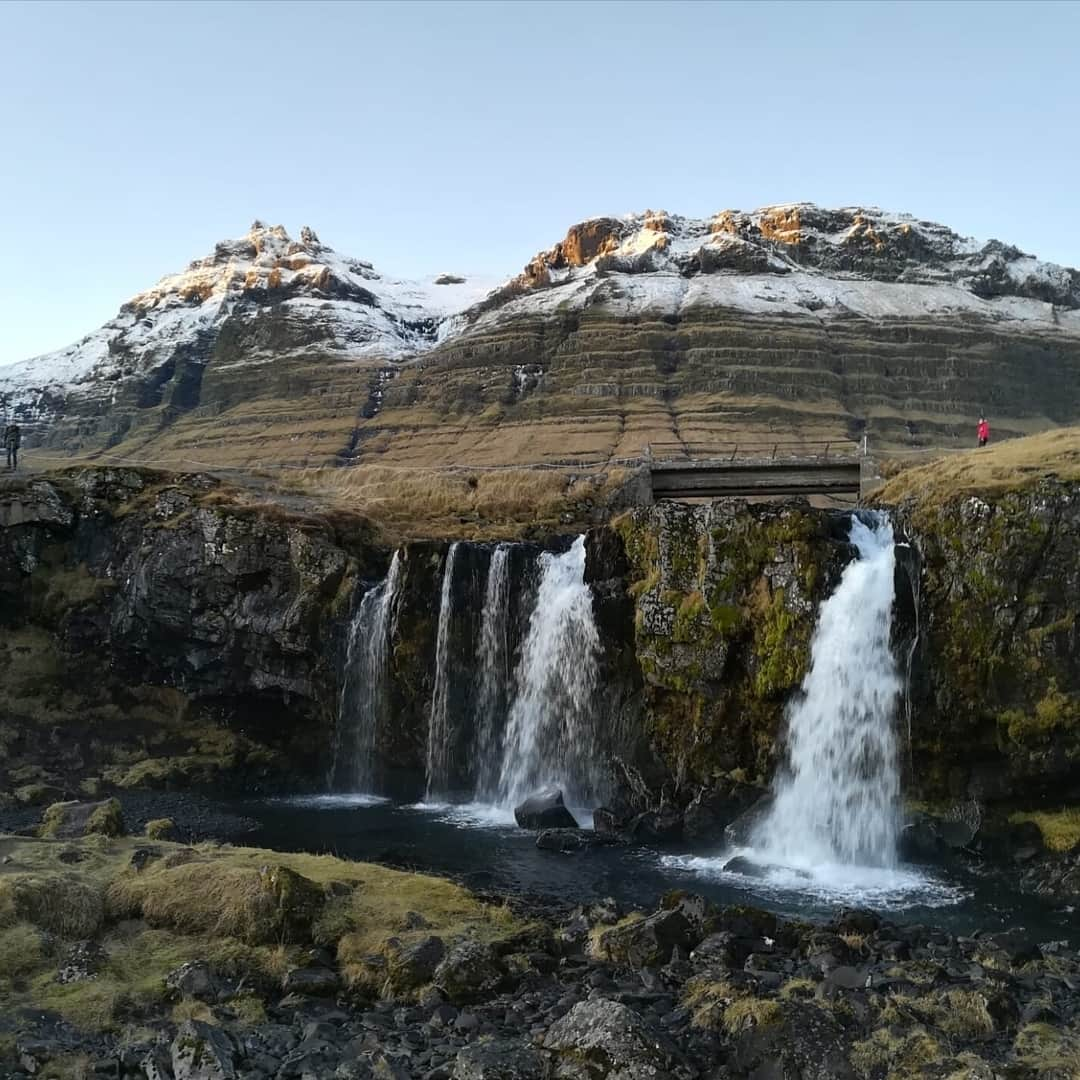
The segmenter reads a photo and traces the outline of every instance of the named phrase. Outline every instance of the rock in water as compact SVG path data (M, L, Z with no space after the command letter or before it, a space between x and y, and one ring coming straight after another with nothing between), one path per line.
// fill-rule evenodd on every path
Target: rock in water
M514 809L515 820L520 827L531 830L579 828L579 824L565 805L562 791L558 789L549 789L530 796Z
M569 853L618 843L618 838L609 833L574 828L572 829L545 829L537 837L536 846L541 850Z

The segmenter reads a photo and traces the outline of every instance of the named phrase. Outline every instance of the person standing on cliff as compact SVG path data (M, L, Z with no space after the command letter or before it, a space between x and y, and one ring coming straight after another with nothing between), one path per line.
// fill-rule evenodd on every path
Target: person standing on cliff
M985 447L988 443L990 435L990 428L987 420L981 416L979 420L977 428L978 446Z
M3 444L7 454L7 467L9 471L17 470L18 458L18 453L21 443L21 431L17 424L11 422L4 431Z

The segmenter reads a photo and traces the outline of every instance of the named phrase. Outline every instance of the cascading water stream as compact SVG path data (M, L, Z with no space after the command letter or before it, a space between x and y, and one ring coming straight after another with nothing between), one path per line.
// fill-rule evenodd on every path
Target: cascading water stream
M811 869L819 873L826 867L848 866L890 868L896 864L899 786L895 716L902 683L890 645L895 558L892 526L883 514L867 523L853 516L850 536L860 555L845 570L835 591L822 605L811 645L811 665L802 685L802 696L789 711L788 766L776 779L772 807L752 836L753 857L762 863Z
M597 750L592 698L596 687L599 637L594 618L591 592L584 580L586 555L583 535L562 555L545 552L540 556L541 580L516 674L517 692L507 722L495 801L509 809L541 787L561 787L568 803L583 805L596 789Z
M502 746L501 722L511 691L509 632L509 581L510 545L500 543L492 553L485 590L479 644L475 713L474 760L476 764L476 790L478 798L490 801L497 792Z
M426 785L428 798L444 794L449 786L451 760L450 669L450 630L453 611L453 590L454 570L459 544L454 541L448 550L443 574L436 644L436 666L434 687L431 705L427 747Z
M349 628L345 670L340 696L331 786L340 791L370 793L374 778L374 762L377 728L385 712L387 663L391 620L401 575L401 560L395 551L386 579L363 595Z

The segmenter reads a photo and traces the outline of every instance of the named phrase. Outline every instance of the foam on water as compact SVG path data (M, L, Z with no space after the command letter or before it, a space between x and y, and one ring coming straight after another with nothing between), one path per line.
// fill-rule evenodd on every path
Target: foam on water
M346 793L292 796L265 799L266 803L275 803L307 808L330 809L363 808L384 805L390 802L388 798L371 794L357 792Z

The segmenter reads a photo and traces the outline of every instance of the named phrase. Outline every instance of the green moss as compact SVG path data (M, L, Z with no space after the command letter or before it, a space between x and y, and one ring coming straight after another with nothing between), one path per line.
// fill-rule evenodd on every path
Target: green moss
M785 605L785 589L775 589L770 599L756 612L755 627L755 652L758 662L753 689L759 698L767 698L788 692L801 681L805 673L809 656L809 628Z
M1033 822L1038 826L1046 846L1050 851L1065 852L1074 850L1080 843L1080 808L1069 807L1058 810L1048 811L1017 811L1010 815L1009 822L1014 824Z

